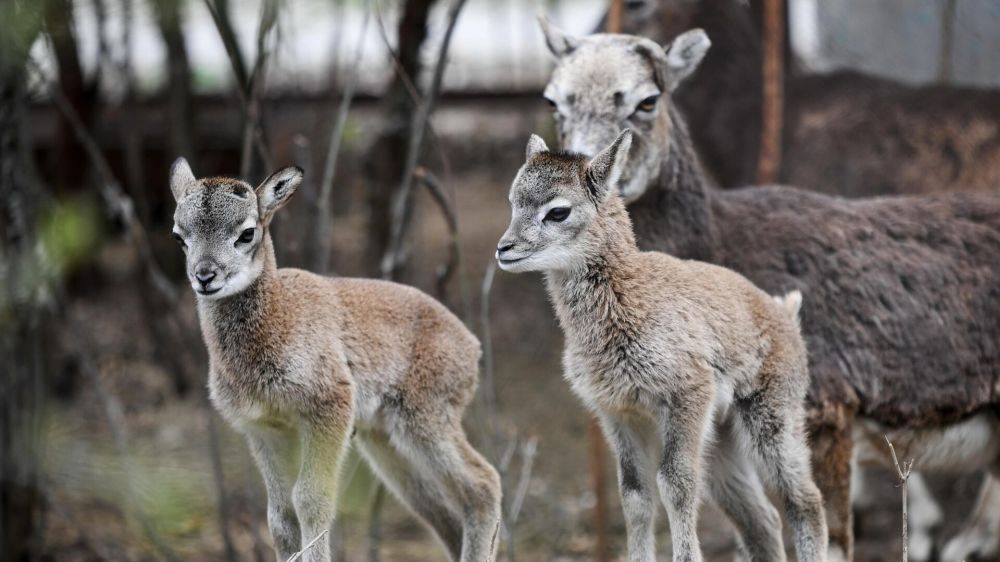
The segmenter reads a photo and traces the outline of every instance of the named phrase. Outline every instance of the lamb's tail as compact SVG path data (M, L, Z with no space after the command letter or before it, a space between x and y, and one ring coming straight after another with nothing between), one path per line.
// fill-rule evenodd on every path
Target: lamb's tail
M802 302L802 293L798 290L794 290L782 296L772 296L776 303L789 313L798 325L799 321L799 313Z

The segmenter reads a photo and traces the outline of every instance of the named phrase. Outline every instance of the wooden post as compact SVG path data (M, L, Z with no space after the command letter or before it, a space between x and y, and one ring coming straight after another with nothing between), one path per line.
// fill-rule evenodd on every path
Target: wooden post
M761 138L757 177L757 184L765 184L777 181L781 162L783 115L783 83L784 5L783 0L763 0L762 32L763 51L762 62L762 93Z
M622 26L623 4L623 0L610 0L610 3L607 15L606 26L605 32L609 33L620 33Z

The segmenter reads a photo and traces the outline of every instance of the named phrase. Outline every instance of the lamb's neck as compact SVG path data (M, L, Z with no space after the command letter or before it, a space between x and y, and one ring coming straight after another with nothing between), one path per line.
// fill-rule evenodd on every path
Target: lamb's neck
M635 228L636 237L641 248L666 252L681 258L712 261L715 238L715 231L711 215L711 200L713 190L702 168L687 131L686 124L676 109L672 105L668 116L670 120L668 145L665 158L661 164L659 176L653 180L643 196L629 206Z
M624 280L632 278L639 252L635 242L628 216L618 199L608 203L618 208L609 216L601 216L596 233L592 233L593 246L591 252L580 265L571 269L546 272L547 288L555 306L558 317L570 336L575 332L574 327L578 327L584 332L595 323L617 322L628 311L621 301Z
M267 326L268 319L277 305L276 298L279 292L277 284L277 269L271 237L266 231L257 252L263 252L264 265L260 274L243 292L224 298L214 300L198 299L198 311L202 329L210 355L214 360L238 366L245 357L248 346L261 345L272 335Z

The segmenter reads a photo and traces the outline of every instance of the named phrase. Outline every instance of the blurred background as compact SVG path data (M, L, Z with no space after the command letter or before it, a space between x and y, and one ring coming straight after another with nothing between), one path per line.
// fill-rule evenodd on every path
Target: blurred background
M173 204L167 185L170 162L187 156L197 176L238 175L254 185L279 166L297 164L306 170L306 183L273 225L279 263L334 275L385 277L415 285L445 302L482 339L486 348L480 390L465 423L474 442L502 472L505 491L502 560L614 560L624 555L624 532L612 463L589 419L560 377L561 337L538 278L495 273L492 251L508 220L507 189L532 131L555 143L549 109L540 95L553 65L534 17L541 11L571 34L608 29L646 35L664 43L691 26L705 28L714 44L702 66L676 94L708 172L722 188L779 181L840 196L915 195L954 190L1000 189L1000 8L996 0L102 0L0 0L0 500L1 560L272 560L263 487L243 441L218 418L206 399L207 362L179 247L170 238ZM385 492L353 454L346 464L340 517L331 534L339 561L442 560L445 556L428 533ZM899 560L899 493L885 475L875 503L858 516L858 560ZM951 536L968 511L978 479L931 481L947 515L937 536ZM708 505L701 518L703 546L710 560L731 560L735 545L727 523ZM660 515L660 553L670 552ZM777 25L763 25L768 6L778 15Z

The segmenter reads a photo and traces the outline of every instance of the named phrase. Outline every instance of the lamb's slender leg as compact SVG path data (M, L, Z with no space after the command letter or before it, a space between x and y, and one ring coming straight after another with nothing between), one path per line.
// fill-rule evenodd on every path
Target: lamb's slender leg
M402 452L425 477L435 478L447 495L456 512L461 514L463 534L460 562L487 562L495 559L497 549L501 510L500 478L495 469L468 443L460 425L456 422L454 426L434 427L415 427L417 423L412 423L397 436L393 436L392 443L400 443Z
M415 465L409 461L390 443L388 435L380 431L359 432L356 440L359 450L391 491L416 514L429 524L448 552L451 560L457 560L461 554L462 538L462 523L460 517L448 507L445 492L433 476L417 469Z
M909 541L909 557L916 562L923 562L931 558L933 547L932 529L941 522L943 516L931 492L920 473L914 471L910 475L907 482L909 509L908 517L910 526Z
M292 488L294 484L299 464L298 455L298 437L294 430L286 430L270 427L255 427L247 428L245 435L251 452L261 473L268 497L267 518L278 562L283 562L300 549L300 527L292 502Z
M737 528L740 544L740 560L759 562L784 562L786 556L781 535L781 517L768 498L759 477L733 433L732 423L728 421L720 425L709 463L708 488L712 497Z
M650 488L645 471L645 456L640 437L634 427L629 424L628 420L608 414L599 415L604 433L618 459L618 472L621 500L626 522L627 552L629 562L653 562L655 558L654 529L655 513L654 492Z
M299 476L293 490L292 497L301 528L301 543L303 547L329 528L336 514L337 484L351 429L351 418L342 418L332 421L328 420L307 424L301 430L301 466ZM303 562L330 562L329 537L319 541L302 555Z
M941 558L942 562L957 562L968 559L972 556L985 560L996 559L1000 551L1000 465L991 472L988 472L982 484L972 519L961 533L948 541L942 551Z
M843 427L823 426L813 431L811 438L811 446L815 481L822 493L825 506L829 540L829 562L849 561L853 559L853 516L851 508L851 491L854 444L850 428L853 415L845 417Z
M745 432L745 440L784 502L786 516L793 533L797 558L801 562L825 561L827 556L828 538L822 497L812 478L809 454L805 432L801 422L805 418L800 406L791 408L762 399L739 408L740 431Z
M693 391L672 402L664 403L659 412L659 426L663 440L663 454L657 473L657 481L661 497L667 511L671 535L674 562L700 562L702 558L697 532L697 521L700 499L703 448L710 430L712 390L707 388Z

